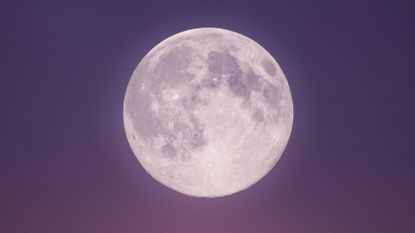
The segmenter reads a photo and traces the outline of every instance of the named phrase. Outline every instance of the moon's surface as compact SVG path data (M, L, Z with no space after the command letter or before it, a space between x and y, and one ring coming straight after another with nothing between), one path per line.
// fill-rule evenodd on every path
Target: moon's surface
M240 34L227 30L216 28L199 28L178 33L166 39L153 48L140 62L134 72L128 85L124 101L124 124L129 144L141 164L150 175L169 188L188 195L200 197L215 197L228 195L245 189L257 182L271 170L285 149L291 132L293 119L293 103L288 83L280 67L273 57L262 47L254 41Z

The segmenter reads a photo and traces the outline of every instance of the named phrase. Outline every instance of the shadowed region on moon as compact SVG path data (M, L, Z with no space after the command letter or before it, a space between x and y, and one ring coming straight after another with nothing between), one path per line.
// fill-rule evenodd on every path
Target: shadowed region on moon
M227 30L212 28L200 28L186 31L175 35L163 41L149 52L140 62L132 76L126 92L124 103L124 124L130 145L138 159L148 173L161 183L181 193L202 197L214 197L227 195L243 190L261 179L275 164L281 155L288 141L292 127L293 111L292 100L287 81L277 63L268 52L255 42L244 36Z

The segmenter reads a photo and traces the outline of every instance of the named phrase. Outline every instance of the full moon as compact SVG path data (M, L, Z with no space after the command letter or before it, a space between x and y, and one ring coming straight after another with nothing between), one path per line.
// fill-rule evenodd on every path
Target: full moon
M151 176L164 185L183 194L199 197L217 197L229 195L245 189L256 183L272 169L282 155L290 136L293 122L293 104L290 89L284 74L275 59L260 45L248 37L232 31L216 28L197 28L178 33L164 40L149 51L139 63L131 77L125 94L123 114L125 129L129 144L140 163Z

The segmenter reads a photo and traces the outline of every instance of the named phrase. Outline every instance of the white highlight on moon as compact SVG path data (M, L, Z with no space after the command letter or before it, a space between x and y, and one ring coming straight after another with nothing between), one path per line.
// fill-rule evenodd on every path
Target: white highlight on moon
M141 60L133 74L127 88L124 101L124 124L129 143L138 160L149 174L164 185L184 194L200 197L215 197L228 195L245 189L257 182L272 169L285 149L291 132L293 119L293 103L288 83L280 67L273 57L262 47L252 40L240 34L227 30L216 28L199 28L182 32L169 37L156 46Z

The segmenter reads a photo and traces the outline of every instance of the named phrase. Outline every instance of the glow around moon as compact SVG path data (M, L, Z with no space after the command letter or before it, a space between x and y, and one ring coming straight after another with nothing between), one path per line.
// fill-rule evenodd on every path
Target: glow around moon
M273 57L262 47L252 40L240 34L227 30L216 28L198 28L176 34L163 41L155 47L141 60L133 74L127 88L124 101L124 124L129 143L134 153L146 171L158 181L168 187L184 194L201 197L215 197L228 195L245 189L257 182L273 168L286 147L291 131L293 119L293 105L288 83L280 67Z

